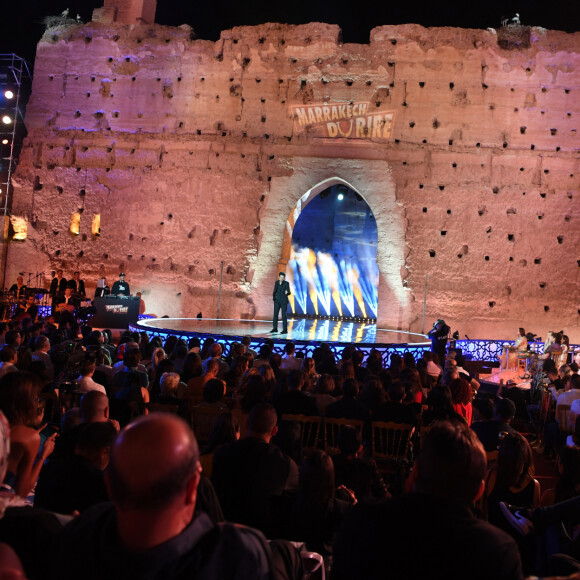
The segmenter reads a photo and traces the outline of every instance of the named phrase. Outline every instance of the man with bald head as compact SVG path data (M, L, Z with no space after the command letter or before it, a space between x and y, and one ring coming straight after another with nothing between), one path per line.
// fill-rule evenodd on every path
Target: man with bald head
M204 512L194 516L198 486L201 472L197 442L189 426L175 415L153 413L139 418L122 431L113 447L106 481L112 503L103 503L84 512L63 529L54 563L53 576L62 580L82 578L86 580L99 579L152 579L195 578L201 580L218 579L270 579L268 546L260 532L227 524L214 525Z

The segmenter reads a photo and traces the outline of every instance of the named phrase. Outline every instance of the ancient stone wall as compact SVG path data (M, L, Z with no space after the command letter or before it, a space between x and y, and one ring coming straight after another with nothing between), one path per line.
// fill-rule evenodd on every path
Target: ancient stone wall
M148 311L173 316L216 316L221 266L223 262L221 317L270 317L270 288L283 262L295 207L311 189L316 194L325 183L345 182L366 199L378 220L379 324L420 331L425 285L427 289L427 325L440 314L470 337L510 337L520 325L539 334L563 328L579 342L580 176L577 129L580 112L580 35L526 28L505 30L426 29L416 25L375 27L368 45L341 44L337 26L268 24L224 31L218 43L195 39L190 28L92 23L48 31L38 46L32 97L25 116L29 135L15 179L13 214L28 219L28 240L9 245L8 280L23 269L44 271L48 285L51 269L81 270L89 288L103 275L110 281L123 269L134 292L143 291ZM368 103L369 133L356 139L323 137L314 126L298 128L291 105ZM395 111L390 137L384 139L371 123L373 111ZM79 235L68 233L72 213L82 211ZM94 215L100 216L100 236L91 233Z

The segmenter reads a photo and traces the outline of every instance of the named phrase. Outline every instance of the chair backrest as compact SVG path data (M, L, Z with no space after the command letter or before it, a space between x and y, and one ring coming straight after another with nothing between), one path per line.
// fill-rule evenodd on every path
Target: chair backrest
M155 412L163 412L167 413L178 414L179 410L179 406L175 404L166 404L154 402L144 404L150 413Z
M329 454L338 454L340 450L339 449L338 442L340 431L343 426L350 426L355 428L361 434L365 422L362 420L342 418L324 418L324 432L325 452Z
M299 414L284 414L281 421L295 422L299 423L301 428L301 443L302 451L308 451L321 448L324 449L324 432L322 429L322 418L319 416L311 416Z
M556 420L558 424L560 432L565 433L571 433L569 422L569 417L571 405L563 404L556 404Z
M192 427L199 445L202 447L208 440L214 424L218 416L225 412L229 412L228 408L224 408L201 406L194 406L192 409Z
M410 450L411 438L414 432L414 426L407 424L387 422L372 421L372 454L374 459L387 459L398 460L407 459Z

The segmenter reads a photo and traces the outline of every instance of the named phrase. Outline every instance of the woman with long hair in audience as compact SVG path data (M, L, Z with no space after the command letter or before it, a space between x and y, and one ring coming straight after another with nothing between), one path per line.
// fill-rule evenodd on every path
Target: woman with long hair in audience
M321 416L324 416L327 407L332 403L336 402L336 398L332 394L335 388L334 376L328 374L324 374L319 379L314 389L313 394L317 405L318 411Z
M197 353L193 352L189 352L185 358L182 371L180 374L182 382L187 383L192 378L198 377L203 374L202 363L201 357Z
M471 386L465 380L458 376L458 377L450 381L448 385L451 393L454 410L463 417L467 424L471 425L473 409L472 408L473 392Z
M273 370L269 363L258 367L258 372L264 381L265 386L267 394L270 394L274 389L276 385L277 381Z
M10 434L11 446L4 483L14 489L15 493L24 498L31 492L35 485L44 462L50 455L54 449L55 433L47 437L41 448L41 437L39 429L44 414L39 414L38 395L40 387L35 376L29 373L21 372L9 373L0 379L0 409L4 414L10 425Z
M160 383L161 376L166 372L174 372L174 362L166 358L162 358L156 366L151 378L149 385L149 392L152 397L156 397L161 394Z
M524 508L532 508L540 505L540 487L538 481L534 479L534 469L532 453L529 443L523 436L517 433L507 433L500 441L498 451L497 466L490 471L486 480L486 495L488 510L488 519L493 524L506 529L506 523L499 507L499 501Z
M301 369L304 374L305 384L303 390L309 391L313 389L317 382L320 376L316 371L315 362L313 358L309 357L305 357L302 362Z
M368 373L373 375L380 376L381 372L384 370L381 352L376 349L372 349L366 361L366 366Z
M244 375L250 367L250 363L251 355L244 353L234 358L229 370L226 372L225 377L228 392L233 393L237 393L239 390L241 385L242 379Z
M376 376L368 375L364 382L362 390L358 398L359 402L367 406L372 414L385 400L385 392L380 379Z

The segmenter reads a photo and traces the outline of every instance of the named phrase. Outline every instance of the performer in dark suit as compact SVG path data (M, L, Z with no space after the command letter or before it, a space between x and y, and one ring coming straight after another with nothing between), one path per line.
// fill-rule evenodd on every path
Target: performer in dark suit
M35 296L31 294L21 304L17 309L14 316L13 320L20 320L26 316L30 316L33 322L35 322L38 314L38 307L35 302Z
M10 287L9 292L12 293L15 298L19 299L24 298L27 286L23 282L23 276L17 276L17 282Z
M69 285L73 291L73 295L79 299L84 300L86 295L84 281L80 279L80 272L76 270L73 274L73 279L69 281Z
M53 316L55 313L58 305L62 300L64 296L65 290L67 287L67 280L63 276L63 269L56 270L56 276L52 279L49 293L50 293L52 300L51 306Z
M282 334L287 334L287 315L288 297L291 293L289 283L285 279L285 273L280 271L279 277L275 284L273 292L274 309L273 318L273 327L271 332L277 332L278 316L279 311L282 310L282 315L283 327Z

